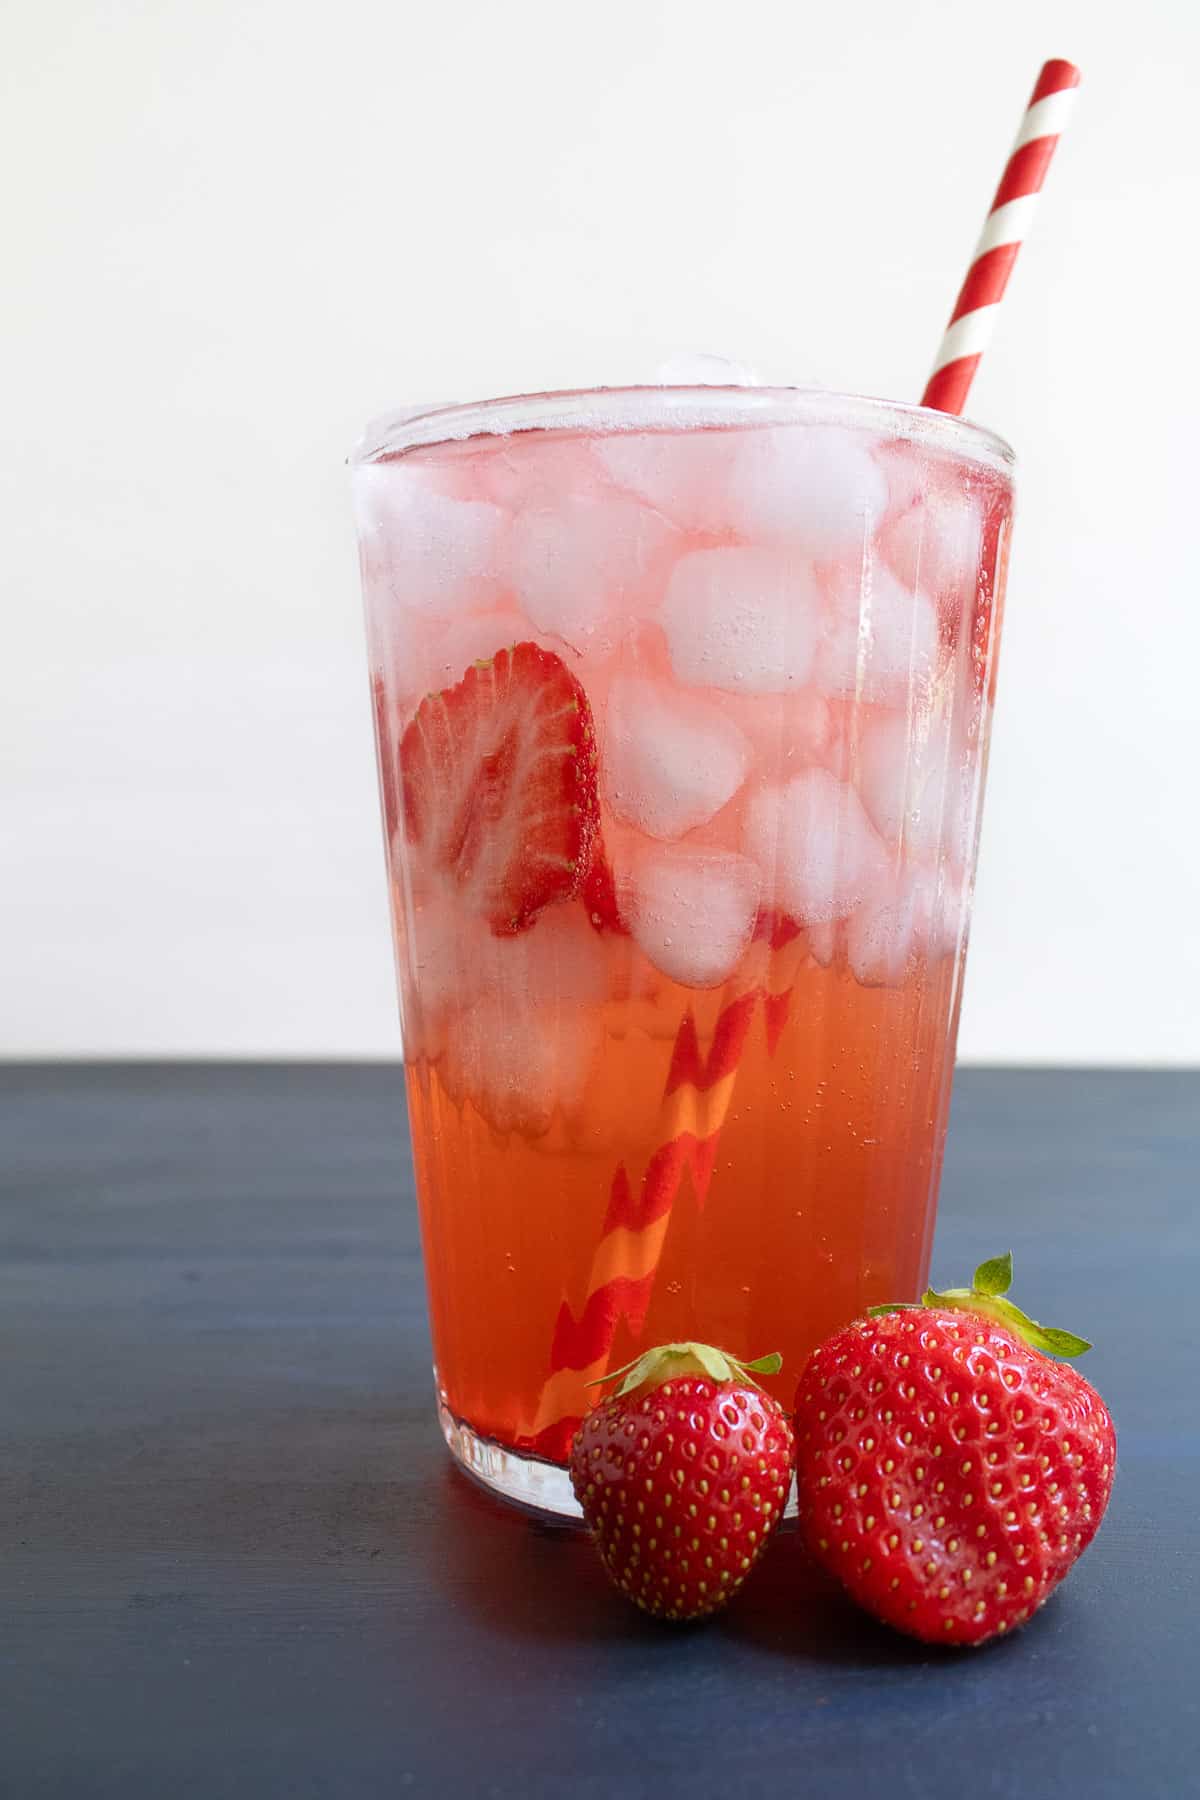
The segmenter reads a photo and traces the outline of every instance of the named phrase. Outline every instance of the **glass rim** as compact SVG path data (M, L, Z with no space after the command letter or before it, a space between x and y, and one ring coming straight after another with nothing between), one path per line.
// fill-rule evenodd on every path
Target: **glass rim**
M349 458L351 466L375 463L415 450L482 437L505 437L524 432L581 429L607 434L641 431L805 422L864 427L952 453L1000 473L1009 475L1016 464L1015 452L1003 437L981 424L916 404L816 388L729 386L646 386L587 388L505 396L477 402L422 405L396 409L369 422Z

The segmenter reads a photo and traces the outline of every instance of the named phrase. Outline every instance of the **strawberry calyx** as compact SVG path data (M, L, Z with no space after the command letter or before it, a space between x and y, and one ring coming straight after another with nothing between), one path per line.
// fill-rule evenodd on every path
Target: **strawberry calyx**
M666 1344L652 1348L622 1368L609 1373L588 1385L601 1386L619 1380L621 1385L614 1391L617 1398L641 1388L654 1389L669 1380L691 1375L707 1377L719 1385L741 1383L758 1388L757 1375L774 1375L783 1366L780 1353L771 1353L753 1360L744 1361L710 1345L691 1341Z
M897 1311L933 1308L974 1313L994 1320L1035 1349L1049 1355L1068 1358L1081 1355L1093 1347L1090 1341L1064 1329L1044 1326L1026 1314L1007 1297L1013 1275L1013 1261L1011 1251L983 1262L976 1268L970 1288L954 1288L940 1292L931 1288L926 1291L920 1303L894 1303L868 1308L868 1316L875 1317Z

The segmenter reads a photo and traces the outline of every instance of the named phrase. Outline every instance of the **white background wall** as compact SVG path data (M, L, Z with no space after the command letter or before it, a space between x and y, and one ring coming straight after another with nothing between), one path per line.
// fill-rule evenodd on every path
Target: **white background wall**
M647 378L673 349L716 350L754 363L765 376L915 397L1040 60L1074 58L1087 83L971 407L1018 444L1023 480L962 1049L971 1060L1200 1061L1200 832L1197 828L1197 280L1195 82L1200 32L1192 0L999 0L991 6L862 0L847 9L774 0L440 0L342 0L335 8L277 0L9 0L0 31L0 161L6 180L0 483L4 509L6 626L0 696L5 820L0 1051L18 1054L388 1054L397 1048L354 560L342 458L364 417L393 402Z

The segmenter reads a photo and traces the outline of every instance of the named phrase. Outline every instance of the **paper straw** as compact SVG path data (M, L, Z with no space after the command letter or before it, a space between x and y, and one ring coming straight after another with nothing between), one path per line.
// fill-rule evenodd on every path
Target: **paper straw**
M950 414L961 414L980 358L990 341L999 307L1021 245L1029 230L1034 208L1060 137L1070 117L1081 73L1069 61L1048 60L1040 73L933 366L921 404Z
M692 1012L689 1008L677 1030L651 1157L635 1193L623 1162L614 1173L605 1217L592 1261L583 1308L577 1318L565 1301L560 1309L550 1352L548 1374L526 1442L538 1455L564 1461L580 1419L579 1400L585 1384L606 1372L616 1332L624 1322L635 1335L641 1330L655 1281L675 1199L689 1170L699 1203L704 1202L742 1051L761 990L752 987L721 1007L707 1057L701 1053Z
M583 1307L577 1318L565 1302L560 1308L549 1358L548 1374L532 1425L522 1436L523 1446L553 1461L564 1461L580 1419L580 1396L587 1383L606 1374L616 1333L624 1322L635 1336L640 1333L654 1287L674 1205L689 1171L697 1202L704 1205L749 1032L760 1002L768 1052L773 1055L786 1022L798 966L806 950L799 932L771 918L754 947L758 959L727 985L707 1053L702 1052L692 1010L685 1011L674 1040L653 1151L635 1195L623 1163L615 1171L601 1233L592 1261Z

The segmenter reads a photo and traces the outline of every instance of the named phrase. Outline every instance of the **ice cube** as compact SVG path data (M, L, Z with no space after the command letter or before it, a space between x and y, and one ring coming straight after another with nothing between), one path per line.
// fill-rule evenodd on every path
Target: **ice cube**
M439 692L460 682L474 663L492 658L502 649L532 638L529 622L516 610L507 609L448 620L397 620L390 679L394 684L402 720L430 692Z
M781 777L813 762L825 761L833 730L833 713L827 698L811 684L783 695L748 694L722 697L722 710L737 724L752 747L752 753Z
M928 866L900 866L891 871L885 884L855 912L846 925L847 964L861 985L902 985L918 958L936 961L957 951L960 930L965 926L964 890L958 885L940 883L936 871Z
M525 1004L540 1008L569 1007L599 1002L606 998L610 985L609 958L605 940L593 929L581 905L560 904L548 907L528 930L516 936L499 938L490 933L480 958L480 984L485 994L513 1006Z
M354 496L369 589L408 610L446 617L480 603L482 596L495 590L508 514L486 501L455 498L440 490L430 479L399 462L363 465L354 472Z
M904 588L884 565L868 563L864 571L849 566L836 569L828 576L832 602L832 618L816 659L816 681L832 695L855 695L862 701L901 704L928 684L935 672L938 648L938 627L935 611L925 593Z
M527 1137L540 1137L549 1130L557 1113L574 1111L583 1100L592 1059L603 1043L601 1014L597 1007L532 1007L504 999L484 998L471 1008L457 1013L450 1023L440 1068L444 1084L455 1100L468 1102L500 1134L518 1132Z
M835 921L830 920L811 924L807 929L807 944L814 961L820 966L827 968L833 963L835 957L838 926Z
M870 722L863 731L858 753L858 786L867 811L880 834L892 844L902 844L909 853L918 856L933 854L943 840L944 827L950 826L949 836L961 837L961 823L947 819L947 763L951 752L942 730L932 730L930 721L887 713ZM961 858L961 843L947 844Z
M556 1114L576 1108L583 1096L586 1074L603 1035L601 1005L611 986L608 946L589 924L581 906L567 905L549 907L529 930L515 937L498 938L446 889L427 910L419 933L409 935L416 948L409 965L416 990L415 1023L420 1032L410 1041L406 1015L406 1053L438 1057L443 1082L456 1101L469 1101L496 1131L542 1135Z
M643 851L620 876L622 907L633 937L650 961L671 979L687 987L705 989L720 986L737 967L751 942L761 888L758 866L737 853L675 847Z
M879 537L879 550L901 583L909 590L919 587L935 598L943 610L953 607L956 612L962 599L975 593L982 541L983 522L978 506L968 493L934 490L923 503L920 499L883 528Z
M901 985L911 965L928 944L935 898L932 884L924 872L903 868L893 871L883 888L856 911L846 927L846 954L850 970L861 985Z
M613 681L608 699L602 760L606 797L616 816L656 839L674 839L712 819L740 788L749 766L750 749L741 731L713 703L655 681L621 675Z
M814 573L806 561L760 547L731 546L690 552L678 561L669 581L661 615L673 669L682 682L734 692L783 693L802 687L808 678L824 622L824 601Z
M728 505L730 523L744 537L784 542L818 562L863 549L887 505L887 480L864 440L851 431L832 425L805 425L760 428L745 433L729 468Z
M673 534L668 523L635 503L611 495L606 498L566 497L551 505L534 502L517 515L511 537L511 580L524 611L535 626L579 651L612 647L622 622L656 605L665 569L664 551Z
M476 491L484 498L513 512L532 507L551 508L572 496L596 498L603 488L604 470L595 459L589 443L560 439L551 434L532 432L485 441L472 460L471 473Z
M401 974L404 1052L408 1061L420 1056L437 1057L445 1046L447 1027L458 1012L471 1009L480 991L480 969L470 941L470 921L464 920L452 892L410 870L407 879L397 879L394 901L398 918L398 961ZM403 853L393 846L393 858Z
M687 530L723 530L727 508L725 494L731 461L740 434L717 429L681 431L614 433L597 441L594 452L616 487L628 490L676 525Z
M811 768L780 785L766 785L753 795L747 809L744 843L748 852L762 870L775 907L802 924L814 925L846 916L885 881L890 860L855 791L824 768Z

